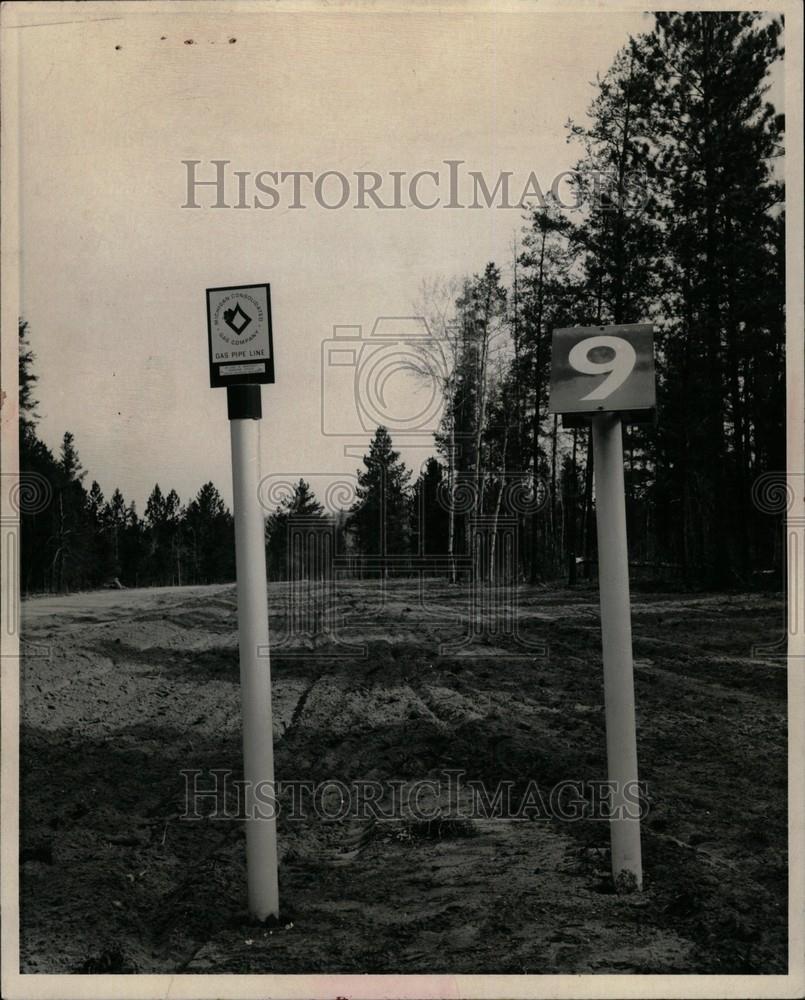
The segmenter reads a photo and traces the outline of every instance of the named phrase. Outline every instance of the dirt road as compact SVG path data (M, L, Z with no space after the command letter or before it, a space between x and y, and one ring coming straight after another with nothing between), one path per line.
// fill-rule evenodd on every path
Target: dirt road
M25 602L22 690L22 968L29 972L626 972L773 973L787 968L786 677L783 660L752 649L779 639L784 619L779 598L753 595L634 595L634 628L641 779L647 782L649 813L643 825L645 892L621 897L609 891L607 823L593 818L567 821L526 811L521 818L470 817L437 822L369 817L322 818L310 807L293 817L289 793L280 794L281 919L277 927L254 927L244 918L245 858L235 785L220 799L230 818L184 819L189 769L207 789L213 769L240 774L238 659L234 587L118 591ZM318 806L337 815L333 782L374 782L384 787L384 807L426 778L436 799L459 810L475 800L466 792L444 792L445 771L460 772L490 793L505 786L518 804L535 783L545 795L560 782L590 782L606 777L597 593L524 589L519 598L519 642L510 634L484 634L462 646L468 594L443 582L391 581L384 597L377 582L345 582L334 598L310 589L323 611L308 634L289 636L285 585L270 587L277 779L328 787ZM334 615L340 643L334 645L324 626Z

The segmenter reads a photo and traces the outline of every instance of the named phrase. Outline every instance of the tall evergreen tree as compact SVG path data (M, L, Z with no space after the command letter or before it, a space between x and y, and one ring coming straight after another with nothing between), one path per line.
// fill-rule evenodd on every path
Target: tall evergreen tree
M128 582L128 574L123 571L122 556L124 544L124 535L127 522L127 508L125 500L119 488L115 488L111 498L104 510L104 521L110 536L112 576Z
M145 514L145 521L151 529L156 529L164 522L165 516L165 501L158 483L154 487L146 503Z
M37 378L33 368L35 356L30 344L28 322L19 319L19 422L20 438L19 465L21 477L30 477L32 489L27 495L36 497L35 502L22 504L20 512L21 550L21 565L20 582L23 592L49 590L53 585L52 563L56 549L56 542L54 530L55 488L60 476L59 465L51 451L39 438L36 431L38 416L34 388Z
M87 495L81 481L87 476L80 461L73 434L65 431L62 442L56 477L53 528L55 550L51 564L51 586L57 591L79 589L90 584L93 576L90 557L91 549L92 527L88 514Z
M18 325L19 347L18 374L19 394L20 432L23 442L27 435L34 433L38 415L36 409L38 404L34 397L34 385L39 380L33 369L33 364L35 357L29 341L29 327L28 322L20 318Z
M574 324L589 325L648 322L656 311L656 301L663 288L662 234L656 179L646 164L646 151L657 134L656 105L652 99L653 85L644 59L645 41L638 37L622 48L603 78L598 78L596 95L589 108L586 124L568 123L571 136L583 145L584 153L575 170L581 210L571 237L579 252L580 278ZM631 530L635 528L633 512L635 491L645 487L646 469L653 466L653 450L656 438L652 430L633 425L624 427L627 514ZM591 435L587 431L582 534L587 561L590 557L590 543L594 536L592 504L593 459ZM635 530L629 531L630 542L635 543Z
M430 457L426 463L413 487L411 522L412 526L411 551L426 556L435 555L443 555L448 553L448 497L443 468L436 458Z
M114 561L111 534L107 516L108 508L101 488L97 481L93 480L87 499L87 513L92 541L91 550L91 563L90 581L92 586L101 586L117 575L114 571Z
M321 520L324 516L324 509L306 481L300 478L292 493L281 501L266 523L267 562L269 575L274 579L288 579L293 567L295 578L305 576L311 568L308 564L309 560L303 565L298 562L292 566L292 560L309 558L310 553L295 553L291 551L290 539L292 526L308 520Z
M174 568L174 555L166 500L157 482L148 498L144 515L144 540L148 555L148 582L163 585L173 582Z
M716 585L746 578L750 548L749 486L767 459L783 469L784 392L783 381L782 247L779 220L782 187L774 172L774 160L781 154L783 119L766 100L769 67L781 56L779 21L752 12L657 13L655 29L638 50L652 87L651 98L656 107L653 138L645 153L660 191L659 211L666 242L663 305L668 318L663 330L661 400L664 415L659 428L657 500L661 530L689 571Z
M197 495L187 506L184 521L186 542L192 569L193 583L211 583L234 579L234 525L232 517L218 491L212 482L207 482L200 489Z
M377 428L368 453L363 457L364 469L357 472L358 484L356 490L357 498L351 509L350 525L355 532L358 546L361 552L372 555L399 555L409 552L410 536L408 485L411 473L400 460L399 452L394 450L388 430L382 425Z
M181 586L183 582L183 565L185 554L182 531L182 522L184 515L184 508L176 491L171 488L164 500L163 539L167 564L170 568L166 574L170 583Z
M513 377L527 388L519 408L522 418L515 450L522 457L523 471L529 470L535 497L546 481L551 482L552 494L548 514L554 510L556 451L557 423L552 421L550 453L545 449L544 430L550 381L551 337L553 328L577 324L577 285L573 277L573 266L577 249L571 238L571 225L555 204L548 202L545 207L533 207L523 235L523 250L520 257L521 275L519 331L519 345ZM555 570L552 537L553 523L545 520L545 512L534 502L529 525L529 575L532 582Z

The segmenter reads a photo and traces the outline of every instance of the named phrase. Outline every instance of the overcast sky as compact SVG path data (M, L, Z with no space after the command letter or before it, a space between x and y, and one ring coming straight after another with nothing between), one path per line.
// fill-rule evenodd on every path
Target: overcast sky
M188 499L209 478L231 499L226 390L208 388L205 287L271 282L277 383L263 388L262 472L294 476L353 471L358 463L344 445L365 449L369 435L335 437L322 434L322 346L336 325L360 325L367 336L377 316L410 315L422 279L478 271L490 259L508 267L512 237L521 225L518 209L416 209L404 189L404 210L355 209L355 171L377 171L385 179L380 198L393 203L391 171L437 170L444 201L448 159L464 160L463 171L512 172L515 193L533 169L544 187L577 160L578 149L566 141L565 121L582 117L594 93L589 81L605 71L629 33L649 29L652 18L638 14L448 14L196 13L178 3L168 13L112 8L106 20L59 22L58 8L29 8L20 34L22 306L36 354L42 437L55 451L66 428L74 432L83 465L108 495L117 484L141 512L154 481ZM274 209L213 209L214 190L198 189L199 210L186 208L188 159L200 160L199 178L214 177L213 159L229 160L227 200L238 201L233 171L340 171L351 182L350 201L338 211L320 207L309 187L302 188L306 209L292 209L289 183L279 185L280 203ZM391 381L389 392L401 406L407 383ZM321 194L333 203L340 183L332 178ZM425 177L418 192L423 203L436 195ZM403 452L411 465L427 455L428 448ZM340 403L345 431L357 422ZM73 17L99 17L99 9L86 9ZM352 378L344 368L324 375Z

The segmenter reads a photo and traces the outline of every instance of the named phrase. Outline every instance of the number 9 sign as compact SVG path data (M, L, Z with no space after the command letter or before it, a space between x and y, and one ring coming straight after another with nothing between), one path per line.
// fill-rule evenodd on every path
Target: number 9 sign
M577 327L554 330L552 342L551 388L549 411L565 415L619 412L629 421L652 419L656 401L653 344L653 327L648 323L597 327ZM572 418L564 423L573 426Z

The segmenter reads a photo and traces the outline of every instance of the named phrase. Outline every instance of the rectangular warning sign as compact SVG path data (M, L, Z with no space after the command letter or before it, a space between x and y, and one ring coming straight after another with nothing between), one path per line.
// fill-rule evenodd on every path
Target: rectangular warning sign
M234 286L207 289L208 338L211 388L240 384L274 384L274 368L270 289L269 283L256 285Z

